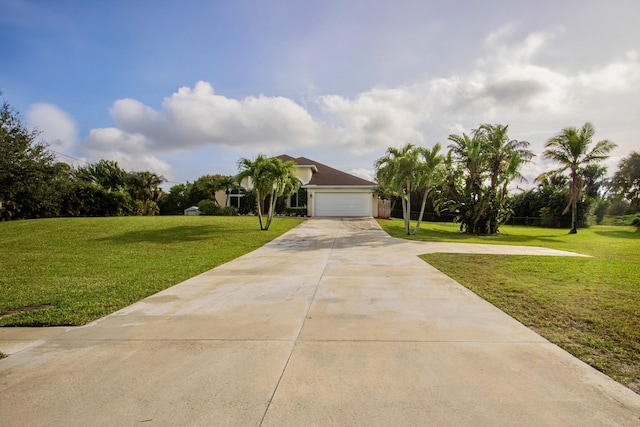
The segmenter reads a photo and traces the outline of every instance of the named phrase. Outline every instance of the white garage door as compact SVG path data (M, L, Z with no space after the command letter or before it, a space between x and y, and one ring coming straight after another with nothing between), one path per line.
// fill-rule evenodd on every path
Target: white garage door
M343 216L347 217L362 216L372 216L372 197L371 193L328 193L315 193L314 198L314 216Z

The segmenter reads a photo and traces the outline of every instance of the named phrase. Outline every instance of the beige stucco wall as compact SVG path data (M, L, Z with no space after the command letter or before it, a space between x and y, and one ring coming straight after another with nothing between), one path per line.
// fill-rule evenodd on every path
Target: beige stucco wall
M225 190L218 190L215 194L215 198L219 206L226 206L227 196Z

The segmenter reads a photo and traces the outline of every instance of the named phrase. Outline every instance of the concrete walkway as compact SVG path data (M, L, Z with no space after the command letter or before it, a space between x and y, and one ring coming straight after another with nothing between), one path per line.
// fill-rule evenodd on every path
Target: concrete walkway
M640 397L564 352L424 262L414 255L437 250L548 255L576 255L564 252L528 247L418 243L389 238L373 220L312 219L262 248L81 328L53 328L41 342L19 336L25 329L1 329L0 348L23 348L0 363L0 424L4 426L134 426L219 425L258 426L388 426L392 425L477 426L567 426L640 425Z

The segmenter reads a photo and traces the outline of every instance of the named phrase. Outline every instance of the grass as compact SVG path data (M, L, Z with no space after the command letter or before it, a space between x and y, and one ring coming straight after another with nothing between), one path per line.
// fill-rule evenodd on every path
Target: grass
M303 220L291 218L279 218L274 220L268 232L261 231L256 217L198 217L168 216L163 217L64 218L0 222L0 291L0 326L33 326L82 325L127 306L141 299L254 250L299 224Z
M572 251L593 256L586 258L446 254L430 254L421 256L424 260L567 351L640 394L640 233L633 227L597 226L587 229L580 229L577 235L570 235L564 230L517 226L503 226L499 236L481 237L460 234L455 224L427 223L413 240L526 245L532 245ZM399 220L378 221L391 236L403 237L403 222Z

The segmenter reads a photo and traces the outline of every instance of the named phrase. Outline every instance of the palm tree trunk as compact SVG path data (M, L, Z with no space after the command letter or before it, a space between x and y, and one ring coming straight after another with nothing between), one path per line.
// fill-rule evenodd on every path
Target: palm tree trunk
M420 228L421 222L423 217L427 199L430 188L426 188L424 193L423 195L420 212L419 216L417 220L417 224L415 228L412 233L414 236Z
M410 218L411 212L411 183L409 179L407 181L406 187L407 191L406 195L407 207L406 209L407 213L405 220L405 230L407 235L411 234Z
M271 223L274 214L275 208L275 188L271 193L270 199L270 203L266 227L262 230L267 231Z
M404 193L402 196L402 201L401 199L402 204L403 218L405 228L406 230L407 224L407 202Z
M256 191L257 201L257 207L260 225L261 230L264 230L262 212L262 204L261 195L259 191Z
M577 234L577 202L574 197L572 201L572 227L569 233L570 234Z
M577 234L577 196L578 192L576 187L577 185L575 176L575 172L572 171L572 176L570 194L571 203L572 217L571 223L572 227L569 234Z

